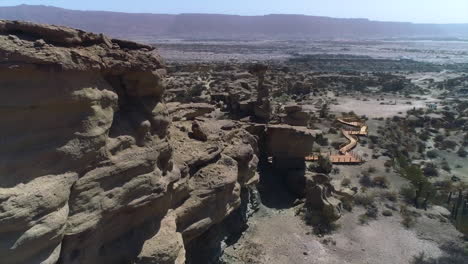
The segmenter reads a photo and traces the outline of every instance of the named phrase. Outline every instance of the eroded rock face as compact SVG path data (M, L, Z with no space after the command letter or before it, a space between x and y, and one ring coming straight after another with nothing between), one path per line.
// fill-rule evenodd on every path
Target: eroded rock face
M295 127L288 125L272 125L267 127L267 142L266 144L268 149L269 155L276 158L299 159L303 161L306 156L310 155L316 138L321 132L316 130L311 130L304 127Z
M284 123L294 126L302 126L306 127L308 126L310 122L312 117L310 113L303 110L302 106L295 104L285 105L284 108L285 115L282 119Z
M341 217L342 211L342 204L336 195L334 187L330 183L330 179L327 175L319 174L314 175L306 177L306 201L305 205L306 209L315 212L319 212L321 216L325 218L327 222L332 222L337 220Z
M182 234L186 244L206 231L212 226L219 223L241 205L241 189L257 184L259 177L257 170L258 158L257 139L242 128L234 128L226 131L224 122L208 119L199 119L198 122L208 136L206 140L201 141L189 135L193 123L189 121L176 122L171 129L171 134L174 144L174 152L178 163L187 165L189 173L187 178L190 194L183 204L175 210L178 216L178 229Z
M241 128L221 129L222 123L216 123L204 142L191 139L186 132L180 137L169 135L171 119L163 101L165 69L161 58L147 46L68 28L0 20L0 117L2 121L0 159L0 260L6 263L183 263L185 258L184 245L220 221L239 206L241 189L257 181L256 139ZM192 144L198 152L189 152L184 143Z

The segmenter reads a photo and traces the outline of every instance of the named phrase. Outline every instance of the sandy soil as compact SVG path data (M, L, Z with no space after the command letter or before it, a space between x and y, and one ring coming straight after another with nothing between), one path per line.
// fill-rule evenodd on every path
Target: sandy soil
M298 264L307 263L342 263L340 259L333 255L333 250L327 248L315 237L311 233L311 228L305 225L301 219L293 214L293 210L285 210L281 212L267 212L261 213L252 219L249 229L241 239L238 247L231 247L227 249L225 255L229 256L231 263L245 263L246 259L238 258L239 255L249 255L254 256L253 263L268 263L275 264L294 263ZM257 246L252 247L252 244Z
M339 264L375 263L384 264L407 263L415 256L423 252L429 257L439 257L442 253L438 246L438 238L432 234L425 236L431 239L424 239L418 231L405 229L401 224L401 219L397 212L393 217L379 216L378 220L371 222L367 225L358 225L358 216L363 213L364 209L358 208L352 213L345 214L338 222L341 226L334 234L328 237L335 243L322 243L327 237L321 238L312 234L310 226L306 226L299 216L294 215L295 208L279 210L264 207L250 221L250 227L235 245L228 247L225 252L224 259L227 263L258 263L281 264L285 263L308 264ZM424 226L431 228L440 228L441 222L426 217ZM448 229L453 228L446 223Z
M343 263L376 263L383 264L408 263L416 255L424 251L426 256L435 258L439 257L442 253L435 241L424 240L413 230L405 229L401 224L401 218L397 216L388 217L380 216L378 220L372 221L367 225L349 224L349 222L357 223L359 215L365 212L361 209L351 214L346 214L338 223L343 223L341 229L331 237L337 241L335 254L343 259Z
M415 108L425 108L427 101L411 99L391 98L385 100L386 103L392 102L396 101L396 105L381 105L382 101L378 101L373 99L369 99L368 101L358 100L352 97L337 97L338 103L339 104L330 106L330 110L333 112L346 112L353 111L359 115L365 115L371 118L379 117L383 117L404 116L408 110ZM407 104L407 102L411 102L411 104Z

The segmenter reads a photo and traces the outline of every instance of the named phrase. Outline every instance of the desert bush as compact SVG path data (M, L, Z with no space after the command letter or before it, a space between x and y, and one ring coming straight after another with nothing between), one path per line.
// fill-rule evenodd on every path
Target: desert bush
M379 142L379 138L377 136L373 135L372 135L370 136L369 137L370 141L374 144L378 144Z
M467 157L468 153L463 147L459 147L461 148L457 151L457 154L458 156L463 158Z
M431 163L427 163L423 169L423 172L424 176L429 177L438 177L439 175L439 171L438 173L437 166L435 164Z
M379 212L377 207L375 205L372 205L368 206L365 214L370 218L375 219L378 217L378 212Z
M430 134L426 131L424 131L418 135L419 139L423 141L428 141L430 137Z
M445 159L441 164L441 168L446 171L449 172L451 172L451 168L449 164Z
M340 173L340 169L338 168L333 168L332 170L332 174L335 174L336 175Z
M377 172L377 169L374 167L372 166L368 168L368 172L371 174Z
M373 187L388 188L388 181L386 177L384 176L377 176L372 179L372 185Z
M306 210L303 216L303 218L306 224L312 226L313 228L313 232L317 235L321 235L330 234L334 231L338 230L341 226L335 222L330 222L330 220L319 213L315 211L310 210Z
M192 87L191 88L187 90L187 97L190 98L198 96L201 96L202 92L206 89L205 88L202 83L198 83Z
M385 199L392 202L396 202L398 197L397 193L392 191L386 191L381 193L381 198Z
M371 205L366 208L366 212L363 214L359 215L359 222L361 225L368 224L369 221L377 219L378 215L378 209L376 206L372 205Z
M369 220L369 217L365 214L360 214L358 220L359 218L359 222L361 225L368 224Z
M360 178L359 183L363 186L368 187L372 187L372 182L371 178L368 173L363 173Z
M346 187L350 185L351 184L351 180L349 178L345 178L341 181L341 185Z
M449 140L445 140L441 142L441 147L444 149L449 149L454 150L456 148L457 144L456 142Z
M408 209L406 205L402 205L400 208L400 213L402 217L402 222L401 222L404 227L409 228L413 227L416 223L416 219L415 218Z
M320 156L318 160L317 165L315 168L315 171L319 173L329 174L332 171L333 167L333 166L329 158L327 157Z
M325 137L321 135L318 135L316 138L317 145L318 143L321 146L328 146L329 144L328 138Z
M390 168L393 167L394 163L392 160L389 160L385 161L384 165L386 168Z
M386 217L391 216L393 215L392 211L388 210L384 210L382 213L383 216L388 216Z
M464 264L468 263L468 250L466 247L464 248L454 243L448 243L440 246L441 250L443 251L443 255L435 259L426 257L424 253L420 253L419 255L413 257L411 264Z
M359 194L354 197L354 204L361 206L366 207L373 205L375 201L375 196L371 194Z
M416 196L416 191L413 185L405 185L407 186L403 186L400 190L400 194L406 202L411 203L413 202Z
M334 149L339 150L340 148L343 144L342 142L338 141L333 141L331 144L331 145Z
M354 198L342 198L341 200L343 208L344 209L347 211L352 212L354 205Z
M431 150L426 152L427 157L433 159L438 157L438 153L434 150Z
M424 154L426 147L425 143L423 142L417 142L418 153L423 154Z
M444 140L444 136L442 135L437 135L434 139L435 142L442 142Z

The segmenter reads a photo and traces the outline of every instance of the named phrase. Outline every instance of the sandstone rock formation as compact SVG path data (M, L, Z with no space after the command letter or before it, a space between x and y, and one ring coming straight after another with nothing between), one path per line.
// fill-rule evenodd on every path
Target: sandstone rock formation
M277 158L300 159L302 160L311 153L316 137L321 134L321 131L308 129L304 127L295 127L287 125L272 125L267 127L267 147L269 155Z
M0 117L2 121L0 159L0 257L1 263L183 263L185 259L185 245L238 208L241 203L241 191L258 181L257 167L257 140L243 129L217 122L210 125L205 141L189 138L190 120L171 127L171 118L163 101L165 70L164 64L152 47L68 28L20 22L0 21ZM178 107L182 119L192 119L211 111L211 107L200 106L196 110Z
M306 203L305 205L306 209L314 212L318 212L327 222L333 222L341 217L342 210L342 206L341 202L335 194L335 191L333 187L330 183L330 179L328 176L321 174L317 174L306 178Z
M282 108L284 108L285 115L283 118L283 122L290 125L295 126L303 126L307 127L310 123L312 117L310 113L303 110L302 106L295 104L288 104L290 105L286 105Z
M257 98L254 109L255 116L261 121L266 122L270 121L271 115L271 104L269 96L270 87L264 84L265 79L265 75L268 68L266 65L260 64L255 64L250 68L250 73L257 76L258 80L257 89Z

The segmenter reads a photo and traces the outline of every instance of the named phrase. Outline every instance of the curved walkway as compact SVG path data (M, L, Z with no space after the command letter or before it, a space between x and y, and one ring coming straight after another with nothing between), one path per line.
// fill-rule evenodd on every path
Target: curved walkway
M365 123L357 122L352 122L346 121L342 119L336 119L341 123L351 126L360 128L357 130L349 130L341 129L342 133L350 142L344 146L340 148L339 153L340 151L341 155L329 155L330 161L336 164L359 164L365 161L358 155L350 151L357 146L358 140L357 136L368 136L368 127ZM314 155L306 157L306 161L315 161L319 159L320 155Z
M346 145L340 149L340 153L344 155L345 155L357 146L358 138L355 136L367 136L368 134L368 126L363 123L359 122L349 122L342 119L337 119L339 122L350 126L358 127L360 129L358 130L345 130L343 129L341 130L343 134L350 142Z

